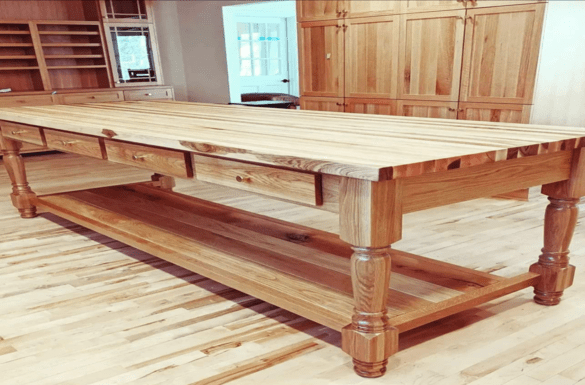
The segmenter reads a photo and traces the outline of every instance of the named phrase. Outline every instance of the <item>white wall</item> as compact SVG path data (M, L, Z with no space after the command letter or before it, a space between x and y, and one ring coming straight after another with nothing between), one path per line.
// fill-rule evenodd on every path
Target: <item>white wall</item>
M222 7L231 5L248 4L254 1L238 0L185 0L181 1L154 1L153 3L165 83L173 86L179 90L177 99L195 102L222 103L229 103L229 94L227 65L223 29ZM183 66L181 71L181 61Z
M553 0L548 3L538 70L531 123L538 124L585 127L585 1L563 1Z

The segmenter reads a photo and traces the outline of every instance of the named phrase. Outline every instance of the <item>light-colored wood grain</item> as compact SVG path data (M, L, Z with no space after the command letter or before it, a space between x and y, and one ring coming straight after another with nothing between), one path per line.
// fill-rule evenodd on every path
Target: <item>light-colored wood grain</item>
M129 247L74 224L47 214L31 221L21 220L7 198L10 188L5 171L0 166L0 215L3 219L0 235L2 289L0 327L0 362L5 383L34 383L38 385L111 383L132 381L138 385L164 384L171 380L178 385L187 385L199 381L229 381L235 384L265 383L284 384L305 384L391 382L410 384L420 382L460 383L471 379L478 384L535 385L552 376L552 380L571 379L573 384L584 377L578 359L585 343L583 300L583 228L578 225L572 245L572 263L577 266L574 286L567 291L560 306L545 308L532 303L530 290L520 291L400 335L401 350L391 358L387 375L381 380L361 380L352 372L350 358L338 348L341 334L313 323ZM508 277L522 272L538 252L542 229L542 210L547 200L532 190L531 202L478 200L407 215L403 240L399 241L399 248ZM50 192L60 185L109 184L114 177L121 181L148 179L150 174L137 168L64 154L26 157L29 178L36 191ZM314 227L337 231L335 217L326 213L229 190L218 191L210 185L177 180L180 191ZM295 343L316 344L321 350L303 350ZM63 170L72 172L64 179Z
M40 146L44 146L46 145L41 129L38 127L14 123L8 122L1 122L0 127L2 134L5 138L14 139L24 142L29 143Z
M397 101L389 99L380 99L358 98L345 98L346 107L345 112L359 113L366 114L389 115L397 115Z
M401 1L397 0L373 0L369 1L353 0L345 0L343 5L342 16L346 18L367 17L371 17L393 15L399 14L401 11Z
M468 11L465 39L465 50L461 80L461 101L477 102L531 104L544 15L545 4L529 4L508 7L482 8Z
M453 119L457 119L457 110L458 102L452 102L430 101L408 100L399 100L397 103L397 113L401 116L413 117L432 118Z
M478 103L459 102L458 112L457 119L468 120L516 123L530 123L530 119L531 105L503 104Z
M473 1L468 1L467 4L468 9L472 9L486 7L490 7L506 5L522 5L536 3L545 3L549 0L506 0L504 5L502 0L475 0Z
M37 96L6 96L0 97L0 108L7 107L14 107L32 105L49 105L53 104L53 97L50 95L39 95Z
M585 129L520 125L501 123L418 119L414 118L356 114L342 114L308 111L296 111L185 103L166 102L131 102L60 106L8 108L0 110L0 119L97 136L147 145L217 156L229 160L240 160L281 167L370 180L385 180L441 171L449 164L462 168L483 163L569 150L585 145ZM163 124L164 131L158 129Z
M303 96L344 97L344 33L342 21L333 20L320 22L306 22L298 24L299 50L300 91Z
M147 88L139 90L124 90L124 100L133 101L161 99L174 100L173 88L165 87L159 87L155 88Z
M398 99L430 100L437 101L457 101L459 97L459 90L465 26L465 10L459 10L434 12L400 15L401 26Z
M69 104L92 103L113 102L120 101L124 101L124 95L122 91L111 91L109 92L81 93L65 94L59 94L56 96L58 104Z
M245 163L224 160L222 159L202 156L193 154L192 158L195 176L199 180L267 195L290 201L304 203L310 205L320 205L322 201L321 192L321 179L320 175L291 171Z
M107 159L116 162L143 168L161 173L166 175L175 176L186 178L194 176L187 154L182 152L164 149L160 149L108 140L106 138L105 144Z
M99 138L53 130L44 130L44 135L46 140L46 144L48 148L56 150L78 154L100 159L106 159L106 155L105 150L102 146Z
M301 110L325 111L336 112L344 112L345 106L344 102L344 98L332 98L318 97L300 96L300 106Z
M400 2L401 4L401 13L413 13L433 11L462 10L466 8L466 2L459 0L404 0Z
M343 5L343 1L333 0L317 0L313 1L296 1L297 11L297 17L298 21L303 22L321 20L329 20L338 18L342 16L341 12Z
M344 22L345 36L345 97L380 98L396 99L397 93L399 38L399 16L386 16L384 17L376 17L353 19L349 19Z

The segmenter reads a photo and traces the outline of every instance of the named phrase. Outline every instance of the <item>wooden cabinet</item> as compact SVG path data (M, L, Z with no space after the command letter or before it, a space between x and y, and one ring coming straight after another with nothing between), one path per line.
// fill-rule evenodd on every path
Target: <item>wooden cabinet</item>
M331 0L299 0L297 3L297 15L298 21L304 22L305 21L328 20L336 19L342 17L341 10L342 12L343 1Z
M531 107L531 105L500 104L480 103L473 103L459 102L458 119L467 120L515 123L529 123Z
M10 96L0 97L0 108L5 107L33 106L45 105L49 105L53 104L53 97L50 95L39 95L37 96Z
M399 83L398 99L407 99L446 101L458 101L463 47L465 10L458 10L454 11L435 12L401 15L401 29Z
M158 87L156 88L146 88L138 90L124 90L124 100L134 101L151 100L174 100L173 87Z
M532 100L544 11L544 4L524 5L487 8L468 10L467 28L465 39L465 51L462 78L461 101L500 103L531 104Z
M397 81L399 34L399 16L383 16L378 17L351 19L345 21L345 78L345 97L397 98Z
M331 111L332 112L344 112L345 108L344 99L342 98L333 98L311 97L304 97L304 96L300 98L300 106L301 110Z
M383 115L397 115L397 101L389 99L369 99L349 98L345 100L345 112L359 113Z
M300 81L301 95L329 97L343 97L344 89L344 34L342 21L331 21L301 23L299 33L300 55Z
M398 115L403 116L431 118L436 118L457 119L457 102L420 101L400 100L398 102Z
M472 9L486 7L502 6L505 5L507 6L512 5L521 5L535 3L546 3L547 0L468 0L467 3L467 9Z
M342 15L347 18L360 17L380 16L387 15L395 15L400 13L402 0L375 0L371 1L355 0L346 0L342 7Z
M56 95L56 100L57 104L69 104L92 103L96 103L118 101L124 101L124 96L122 91L112 91L110 92L92 92L80 93L60 94Z
M404 0L400 2L401 6L401 13L414 13L419 12L440 11L458 9L466 9L466 1L460 0Z

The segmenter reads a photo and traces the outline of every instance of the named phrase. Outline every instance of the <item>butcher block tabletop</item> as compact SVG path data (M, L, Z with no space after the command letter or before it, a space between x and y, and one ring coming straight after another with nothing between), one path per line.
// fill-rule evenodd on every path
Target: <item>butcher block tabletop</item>
M0 108L0 120L8 121L142 144L193 152L275 166L376 181L399 178L567 150L585 146L585 128L577 128L467 121L309 111L283 110L236 106L166 101L150 102L119 102L76 105L59 105L28 107Z

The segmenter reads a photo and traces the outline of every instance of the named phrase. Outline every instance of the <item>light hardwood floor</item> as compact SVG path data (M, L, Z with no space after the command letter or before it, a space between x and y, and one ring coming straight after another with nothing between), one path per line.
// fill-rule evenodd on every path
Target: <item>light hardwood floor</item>
M572 244L572 263L578 267L574 286L567 290L559 307L542 307L533 302L530 288L507 296L479 307L400 335L401 350L390 359L388 374L378 379L362 379L353 372L350 358L339 349L341 334L51 215L24 220L10 204L8 176L0 166L0 385L97 384L328 384L508 384L585 384L585 226L582 213ZM542 243L543 215L547 200L534 189L529 202L479 200L406 215L403 240L394 245L399 249L506 276L522 273L537 259ZM149 180L149 172L71 155L55 154L27 158L30 186L39 194L59 191L59 185L74 189L95 180L95 185ZM334 232L338 229L335 214L275 201L224 188L178 180L176 191Z

